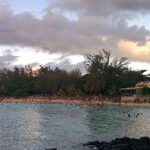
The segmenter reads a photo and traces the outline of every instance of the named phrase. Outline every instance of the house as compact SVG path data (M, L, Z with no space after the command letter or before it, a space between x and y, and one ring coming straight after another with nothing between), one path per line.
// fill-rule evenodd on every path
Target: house
M150 103L150 81L145 81L137 83L135 87L123 88L120 89L121 93L121 102L142 102L140 103L146 102Z

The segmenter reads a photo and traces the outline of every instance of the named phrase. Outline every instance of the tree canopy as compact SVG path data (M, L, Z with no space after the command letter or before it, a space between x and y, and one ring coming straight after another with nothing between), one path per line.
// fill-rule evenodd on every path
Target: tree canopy
M144 70L138 71L133 70L128 67L128 62L127 58L121 57L123 58L112 58L110 52L105 50L101 50L96 54L86 54L85 59L84 65L85 63L86 72L83 76L79 69L69 72L62 70L57 67L53 69L49 67L42 66L34 72L30 66L20 67L15 67L12 71L6 68L0 69L0 96L14 96L18 97L23 96L27 96L39 94L60 95L72 96L77 95L94 95L111 96L115 96L119 94L120 88L134 86L138 81L142 81L149 80L149 76L143 75Z
M148 78L147 77L143 75L143 71L139 71L131 70L128 66L129 63L126 57L118 58L111 58L110 52L107 51L103 49L103 50L98 52L98 54L87 54L86 56L85 67L87 71L86 80L84 84L84 87L89 91L87 92L92 93L110 96L114 96L118 94L120 88L125 87L135 86L135 84L139 81L148 80Z

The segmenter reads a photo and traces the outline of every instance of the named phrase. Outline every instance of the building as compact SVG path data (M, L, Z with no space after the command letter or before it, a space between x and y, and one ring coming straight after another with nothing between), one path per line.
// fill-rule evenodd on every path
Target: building
M137 83L135 87L123 88L119 89L121 90L121 102L141 102L141 103L145 102L150 103L150 81L145 81Z

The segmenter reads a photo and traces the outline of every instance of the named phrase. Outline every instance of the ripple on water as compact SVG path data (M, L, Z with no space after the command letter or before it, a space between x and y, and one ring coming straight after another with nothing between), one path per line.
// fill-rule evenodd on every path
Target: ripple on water
M149 116L150 112L150 109L146 108L138 108L118 106L90 106L70 105L52 104L30 103L0 103L0 149L10 150L18 150L22 149L33 150L38 150L55 147L62 148L66 150L70 150L70 147L74 145L78 145L85 142L93 140L104 140L108 141L113 139L113 138L125 136L137 137L144 136L150 136L150 120ZM142 115L138 115L136 118L137 113ZM127 115L130 114L130 117Z

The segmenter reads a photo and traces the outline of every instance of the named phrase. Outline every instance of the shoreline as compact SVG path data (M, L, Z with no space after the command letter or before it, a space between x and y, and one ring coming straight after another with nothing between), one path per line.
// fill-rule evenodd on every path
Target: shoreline
M112 105L116 106L117 105L121 106L136 107L146 107L150 108L150 103L133 103L127 102L129 103L121 102L123 103L117 102L113 102L109 100L101 99L98 100L93 98L89 100L86 99L87 97L84 99L80 99L68 97L66 97L62 98L64 97L59 98L61 97L44 96L30 96L26 97L22 97L18 98L10 97L0 98L0 102L13 103L29 103L33 102L33 103L35 102L40 103L57 104L69 104L86 105Z

